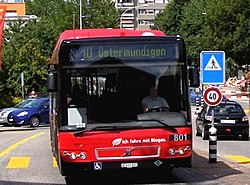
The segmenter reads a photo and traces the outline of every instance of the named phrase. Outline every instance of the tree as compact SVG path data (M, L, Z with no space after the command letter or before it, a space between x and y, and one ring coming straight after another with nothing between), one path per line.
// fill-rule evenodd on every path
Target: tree
M113 7L115 7L115 3L110 0L96 0L94 1L88 1L90 2L89 5L85 5L83 11L85 14L86 18L83 18L83 28L117 28L119 27L120 15L120 11L117 9ZM88 17L89 15L89 19Z
M2 51L2 71L0 71L0 97L6 97L5 95L16 97L21 95L20 76L21 72L24 72L25 78L25 89L27 93L33 90L38 91L46 91L46 77L48 64L57 40L61 32L65 30L72 29L74 24L73 19L75 14L77 20L77 15L79 15L79 0L73 0L69 1L61 0L35 0L37 1L30 0L26 0L27 14L32 15L36 15L38 18L25 23L19 19L14 25L9 25L8 29L4 30L4 35ZM84 28L98 28L119 27L119 20L120 12L115 8L114 3L110 0L99 0L91 1L90 5L86 8L85 1L83 0L83 15L90 14L90 19L84 19ZM76 28L80 25L76 20Z
M165 10L161 13L157 14L156 18L155 19L155 24L159 26L160 30L161 30L168 35L175 35L179 34L179 25L182 17L182 13L183 9L185 6L185 4L189 2L189 0L172 0L166 5Z
M173 35L180 34L184 39L186 43L188 56L198 64L199 62L199 55L201 51L214 50L221 50L225 51L227 60L225 61L231 63L226 66L237 66L239 67L245 64L249 63L250 53L250 33L249 29L250 25L250 1L246 0L192 0L183 2L182 4L176 0L172 0L167 5L163 13L156 17L156 23L162 31L163 31L168 35ZM182 5L178 10L176 9L177 5ZM229 70L228 73L232 73Z
M32 90L40 91L43 86L44 86L46 81L47 65L49 61L49 57L43 57L44 54L41 42L37 37L33 37L33 35L28 25L26 28L20 20L18 23L10 27L10 29L5 31L5 36L10 39L4 42L3 47L4 48L3 53L3 69L7 78L5 81L5 87L9 94L15 96L21 96L20 75L23 71L25 76L26 92L30 92Z
M202 30L205 22L206 10L207 5L209 4L211 0L191 0L190 2L183 7L183 15L180 22L178 29L181 35L184 39L186 43L187 47L187 51L189 58L191 58L193 62L194 62L199 65L199 56L201 51L204 50L202 42Z
M250 25L250 1L246 0L223 0L217 1L213 0L207 7L207 11L205 24L202 31L203 36L202 40L206 49L215 50L221 50L225 51L227 57L229 57L233 60L240 66L249 63L250 53L250 33L249 29Z

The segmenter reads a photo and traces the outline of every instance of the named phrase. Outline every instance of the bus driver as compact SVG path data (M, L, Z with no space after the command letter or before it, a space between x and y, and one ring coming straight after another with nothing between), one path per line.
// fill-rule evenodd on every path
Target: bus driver
M169 106L166 100L163 98L159 96L158 95L157 90L153 85L150 89L150 95L146 97L145 96L142 100L142 104L143 110L144 112L157 111L161 111L161 108L163 111L167 111L169 110Z

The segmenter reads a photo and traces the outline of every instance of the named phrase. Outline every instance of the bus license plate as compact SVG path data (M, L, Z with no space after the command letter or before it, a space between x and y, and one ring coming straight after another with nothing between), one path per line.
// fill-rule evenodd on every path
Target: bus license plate
M121 168L134 168L138 167L138 163L121 163Z

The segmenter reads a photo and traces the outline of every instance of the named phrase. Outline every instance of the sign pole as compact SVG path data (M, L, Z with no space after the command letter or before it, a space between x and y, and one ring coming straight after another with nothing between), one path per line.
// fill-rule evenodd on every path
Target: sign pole
M206 103L210 106L211 106L211 112L212 116L211 127L209 130L209 163L216 163L217 161L217 130L214 125L214 107L218 105L222 100L222 95L219 89L214 87L209 87L211 88L206 89L204 93L204 99Z
M217 130L214 126L214 108L213 106L211 111L212 115L212 120L211 125L212 125L210 129L209 130L209 163L216 163L217 161Z
M24 101L24 73L22 71L21 76L21 82L22 94L22 98Z

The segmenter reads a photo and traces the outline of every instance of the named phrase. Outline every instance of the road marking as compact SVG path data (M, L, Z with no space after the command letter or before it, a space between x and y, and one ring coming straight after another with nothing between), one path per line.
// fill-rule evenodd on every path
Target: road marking
M42 132L40 132L40 133L33 135L22 140L18 142L13 144L6 149L0 153L0 157L2 157L6 155L11 151L13 150L18 146L32 139L42 135L46 133Z
M244 157L246 156L236 155L225 155L225 157L237 162L241 164L250 164L250 158Z
M30 159L30 157L11 157L8 164L6 168L10 169L17 168L28 168Z
M53 167L56 168L58 167L57 162L55 157L53 157Z

